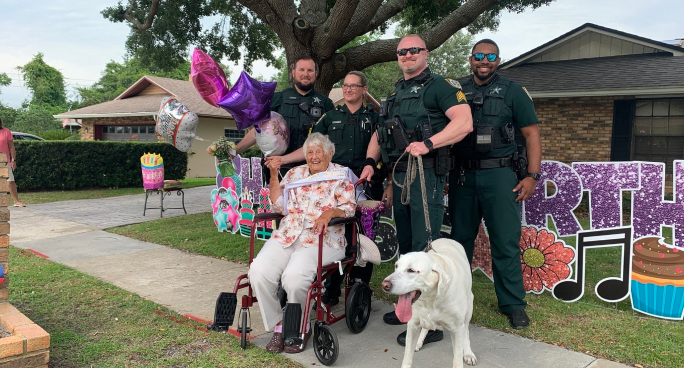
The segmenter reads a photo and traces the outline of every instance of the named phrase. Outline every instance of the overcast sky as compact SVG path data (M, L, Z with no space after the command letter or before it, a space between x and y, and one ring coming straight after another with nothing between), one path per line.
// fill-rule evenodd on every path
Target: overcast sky
M99 79L106 63L112 60L122 62L129 28L121 23L112 23L102 17L99 11L117 3L113 0L0 0L0 73L5 72L13 81L12 85L1 89L0 101L13 107L19 107L22 101L30 98L16 67L28 63L38 51L43 53L46 63L60 70L64 76L71 99L75 96L74 87L91 85ZM592 23L648 38L661 41L684 37L684 0L557 0L552 3L535 11L527 11L521 14L503 14L498 32L478 34L475 39L492 38L499 44L503 59L511 59L559 36L585 23ZM276 73L259 62L254 69L254 74L261 74L268 77ZM230 78L233 83L236 79L242 67L231 65L234 73Z

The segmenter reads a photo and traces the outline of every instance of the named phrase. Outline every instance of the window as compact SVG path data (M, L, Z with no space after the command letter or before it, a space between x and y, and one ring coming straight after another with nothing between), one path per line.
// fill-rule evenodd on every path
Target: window
M245 135L245 130L240 130L240 131L233 129L226 128L225 130L224 128L224 135L228 140L235 141L240 141Z
M130 125L125 126L121 125L116 126L102 126L102 132L101 139L109 141L142 141L153 142L157 141L157 136L155 132L155 126L153 125L140 126Z
M636 103L633 134L634 134L633 147L633 160L639 160L657 162L663 162L667 165L665 174L672 174L673 160L684 158L684 98L670 99L638 100Z

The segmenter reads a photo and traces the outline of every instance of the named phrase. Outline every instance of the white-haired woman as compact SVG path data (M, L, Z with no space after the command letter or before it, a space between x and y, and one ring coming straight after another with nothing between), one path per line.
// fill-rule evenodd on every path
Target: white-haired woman
M267 351L276 353L284 350L288 353L298 353L305 348L312 331L309 325L302 345L284 347L282 336L282 310L276 294L279 279L287 294L289 303L305 303L308 289L314 279L317 269L319 234L324 233L323 264L333 263L344 258L346 242L343 225L326 226L333 217L353 217L356 205L350 169L330 162L335 150L334 144L326 136L319 133L312 133L303 145L306 164L290 169L279 183L278 178L279 165L273 161L266 164L272 174L269 185L272 210L285 215L279 227L265 244L250 266L249 279L258 299L266 330L274 329L274 335L266 347Z

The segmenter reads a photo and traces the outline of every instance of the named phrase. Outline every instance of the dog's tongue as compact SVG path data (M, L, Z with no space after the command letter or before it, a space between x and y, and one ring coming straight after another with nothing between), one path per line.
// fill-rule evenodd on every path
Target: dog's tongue
M399 296L399 298L395 309L395 313L398 319L403 323L407 323L411 319L412 315L412 301L417 291L415 291Z

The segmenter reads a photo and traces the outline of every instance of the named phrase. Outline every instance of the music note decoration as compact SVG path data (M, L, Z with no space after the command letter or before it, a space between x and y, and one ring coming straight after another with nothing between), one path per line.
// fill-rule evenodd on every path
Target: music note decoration
M552 289L553 297L566 302L574 302L582 298L585 289L586 251L589 249L618 246L621 250L621 273L619 277L609 277L597 282L594 293L602 300L606 302L618 302L623 300L630 294L631 264L631 257L630 246L632 242L632 226L609 229L593 230L578 232L577 237L576 266L575 279L560 282Z

